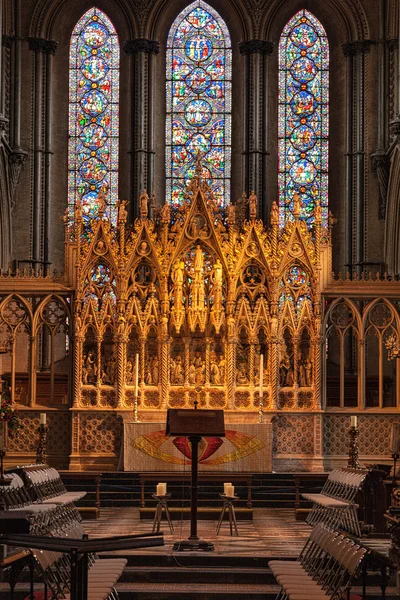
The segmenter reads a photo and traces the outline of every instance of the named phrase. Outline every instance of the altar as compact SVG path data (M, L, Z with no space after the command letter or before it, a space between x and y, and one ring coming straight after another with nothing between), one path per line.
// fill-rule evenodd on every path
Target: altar
M226 438L203 438L199 448L199 472L210 472L214 471L232 473L263 473L272 471L272 423L237 424L231 423L226 425ZM191 448L187 437L167 437L165 433L165 423L145 422L124 422L123 439L119 469L126 471L141 472L168 472L183 471L190 468Z

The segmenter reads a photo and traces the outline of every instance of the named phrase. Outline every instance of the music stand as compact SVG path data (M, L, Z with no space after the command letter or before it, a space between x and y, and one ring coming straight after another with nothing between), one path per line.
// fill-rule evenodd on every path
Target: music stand
M198 410L197 407L193 409L169 409L167 413L166 435L173 436L183 436L188 437L192 447L191 458L191 512L190 535L187 540L183 540L175 543L173 547L173 551L183 551L187 550L194 551L210 551L214 550L214 545L210 542L200 539L197 534L198 479L198 446L202 437L225 437L224 416L224 410Z

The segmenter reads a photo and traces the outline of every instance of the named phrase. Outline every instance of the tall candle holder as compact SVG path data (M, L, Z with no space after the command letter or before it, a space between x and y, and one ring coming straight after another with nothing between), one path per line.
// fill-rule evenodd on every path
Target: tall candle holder
M393 483L395 483L397 482L397 478L396 467L397 461L400 456L398 453L395 452L391 455L393 459L393 475L392 479Z
M47 460L47 438L48 426L45 424L40 424L38 429L39 435L39 443L37 447L36 454L36 464L45 464Z
M358 459L359 455L358 443L359 431L356 426L352 426L349 431L350 442L349 443L349 451L348 468L359 469L361 468L361 466Z
M133 415L133 419L135 423L139 422L138 411L138 396L135 392L134 396Z
M259 402L259 423L264 423L264 401L263 396L260 395Z

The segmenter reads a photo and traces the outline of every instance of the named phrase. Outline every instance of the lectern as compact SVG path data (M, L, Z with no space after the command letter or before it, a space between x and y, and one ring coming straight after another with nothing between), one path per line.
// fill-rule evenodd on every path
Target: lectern
M167 415L166 434L170 436L187 436L191 444L191 506L190 535L188 539L177 542L173 545L173 550L178 551L210 551L214 550L214 544L200 539L197 534L198 478L198 446L202 437L225 437L224 414L223 410L200 410L196 409L169 409Z

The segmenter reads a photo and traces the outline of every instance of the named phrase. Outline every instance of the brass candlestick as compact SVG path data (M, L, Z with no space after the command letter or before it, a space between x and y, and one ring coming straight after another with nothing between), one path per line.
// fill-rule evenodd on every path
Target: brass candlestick
M348 468L359 469L361 468L358 458L359 455L358 444L359 431L357 427L351 427L349 431L350 441L349 447L349 451Z
M133 418L135 423L139 421L138 414L138 396L136 393L134 396L134 403Z
M47 460L47 435L48 429L47 425L40 424L38 429L39 435L39 443L37 447L36 454L36 464L45 464Z

